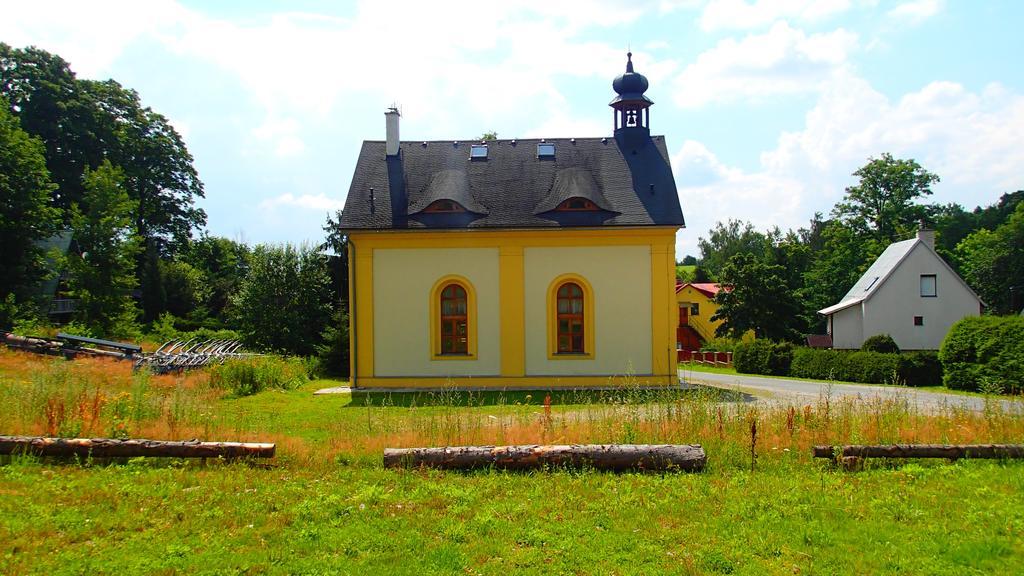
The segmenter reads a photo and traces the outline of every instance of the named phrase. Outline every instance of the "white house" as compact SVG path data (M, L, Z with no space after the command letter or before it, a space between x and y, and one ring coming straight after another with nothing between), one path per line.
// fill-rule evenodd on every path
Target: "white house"
M901 350L937 350L951 326L965 316L980 315L983 304L978 296L935 251L933 230L920 230L915 238L890 244L838 304L818 311L828 317L828 329L834 349L859 349L866 338L879 334L890 334Z

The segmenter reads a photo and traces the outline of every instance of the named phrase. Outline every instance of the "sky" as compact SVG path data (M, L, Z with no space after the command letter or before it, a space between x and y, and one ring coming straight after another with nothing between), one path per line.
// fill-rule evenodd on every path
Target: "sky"
M740 218L762 229L804 227L816 212L827 214L855 179L851 172L883 153L914 159L941 178L929 200L972 207L994 203L1001 194L1024 188L1024 34L1024 2L990 0L678 0L366 1L94 1L86 2L8 2L4 6L0 40L18 48L33 45L64 57L80 78L114 79L139 93L143 103L167 117L183 137L204 185L208 232L251 243L321 241L327 216L343 206L362 140L384 140L386 107L400 106L402 140L469 140L493 130L502 138L608 136L612 131L611 80L624 71L626 50L632 50L636 71L648 76L652 132L666 137L687 227L677 235L677 258L698 253L697 243L717 222Z

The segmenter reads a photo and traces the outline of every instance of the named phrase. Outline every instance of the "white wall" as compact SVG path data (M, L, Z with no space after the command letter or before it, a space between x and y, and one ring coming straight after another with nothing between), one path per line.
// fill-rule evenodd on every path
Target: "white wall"
M860 349L864 339L862 309L862 304L857 304L833 314L831 331L834 349Z
M607 246L603 247L542 247L524 249L525 329L526 376L571 375L595 375L650 374L652 358L651 293L651 259L649 246ZM593 359L548 359L547 336L549 317L547 307L548 290L554 278L567 273L575 273L586 279L594 290L594 308L595 349Z
M497 248L375 249L373 258L374 366L376 376L497 376L500 372L499 278L499 253ZM477 295L477 358L473 360L432 360L430 346L430 290L440 278L451 274L464 276L472 283Z
M966 316L976 315L980 313L978 301L948 267L941 262L935 254L920 242L865 304L863 334L864 338L883 333L890 334L902 350L937 350L952 324ZM920 278L921 274L936 274L937 297L920 297ZM914 316L923 316L924 326L914 326Z

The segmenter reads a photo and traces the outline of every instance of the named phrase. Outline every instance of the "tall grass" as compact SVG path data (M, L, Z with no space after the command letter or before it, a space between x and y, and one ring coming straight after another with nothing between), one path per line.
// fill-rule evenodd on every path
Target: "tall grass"
M310 362L296 358L281 358L274 356L257 356L253 357L232 359L221 364L210 367L209 372L211 386L229 390L236 396L248 396L270 389L291 390L309 382Z
M257 440L277 442L282 459L296 458L307 464L352 461L375 462L384 447L575 443L698 443L706 446L712 465L749 469L752 424L756 427L758 467L785 460L807 460L813 444L924 442L951 443L1019 442L1024 436L1024 414L1019 407L1006 410L1001 402L990 402L982 412L951 406L920 408L905 398L834 398L827 387L814 402L802 404L750 404L718 390L661 390L638 387L628 376L616 382L621 388L607 391L459 392L452 390L414 394L358 393L353 396L315 397L301 362L234 363L181 376L133 374L127 363L88 359L67 362L0 350L0 434ZM274 394L248 393L270 388L285 390Z

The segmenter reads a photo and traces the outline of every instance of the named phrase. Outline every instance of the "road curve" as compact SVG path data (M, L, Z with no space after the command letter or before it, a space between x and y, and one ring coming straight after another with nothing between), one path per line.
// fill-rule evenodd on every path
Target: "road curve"
M776 401L810 403L823 396L860 398L867 401L876 398L889 399L903 399L922 409L935 410L946 408L958 408L976 411L984 411L986 399L982 397L927 391L904 387L833 383L765 377L741 374L724 374L703 372L680 369L681 380L690 384L698 384L750 393L763 401ZM1024 415L1024 401L1013 399L988 400L997 403L1004 411Z

